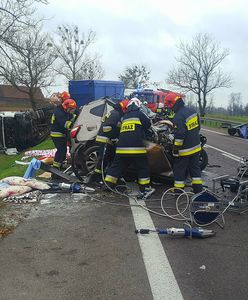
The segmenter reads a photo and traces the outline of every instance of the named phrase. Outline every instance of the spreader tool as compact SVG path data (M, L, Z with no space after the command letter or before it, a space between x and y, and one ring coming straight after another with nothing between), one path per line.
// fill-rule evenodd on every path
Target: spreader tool
M171 228L161 229L154 229L156 230L150 229L143 229L135 230L135 233L138 234L148 234L152 232L156 232L155 233L168 235L175 236L189 237L196 238L205 238L214 236L216 233L212 230L204 229L199 227L195 228L197 227L190 228L192 227L179 228L169 227Z

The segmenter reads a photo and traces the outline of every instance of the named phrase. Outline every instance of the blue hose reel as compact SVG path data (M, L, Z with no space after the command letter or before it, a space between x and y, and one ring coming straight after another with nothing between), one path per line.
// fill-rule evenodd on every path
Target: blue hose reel
M211 192L207 190L205 190L199 194L195 194L191 199L190 207L190 211L191 217L195 224L202 226L210 224L216 221L217 223L217 220L221 215L223 218L222 213L222 203L216 195Z

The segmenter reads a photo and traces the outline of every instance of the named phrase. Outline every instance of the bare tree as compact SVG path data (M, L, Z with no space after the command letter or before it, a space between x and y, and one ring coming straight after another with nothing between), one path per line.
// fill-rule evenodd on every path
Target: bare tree
M74 25L62 25L58 27L57 34L60 40L56 41L54 38L52 42L57 53L58 57L59 65L55 69L56 72L64 77L69 80L74 79L101 79L104 75L104 71L101 65L98 54L90 55L89 51L89 47L95 42L96 34L94 31L90 30L87 34L83 33L80 33L78 27Z
M214 102L214 97L212 93L210 96L210 98L207 104L206 109L206 113L211 114L213 114L215 109Z
M21 34L15 34L12 38L7 40L4 45L4 50L5 50L0 58L0 76L5 82L9 83L19 90L29 95L30 100L33 108L36 108L35 94L38 87L43 88L51 85L53 81L53 70L52 65L57 57L54 53L53 47L49 42L50 38L47 34L43 33L40 28L26 28L26 30L22 30Z
M227 109L230 115L235 115L233 116L242 115L243 113L243 106L241 98L241 93L231 93L229 99L229 103Z
M34 25L37 21L34 21L32 17L35 11L34 4L40 2L45 4L48 2L45 0L0 0L0 40L7 38L10 34L12 35L18 30L24 26L30 26Z
M198 99L198 104L201 116L204 116L207 103L207 95L215 89L223 87L231 87L231 79L230 75L226 74L220 69L220 65L229 54L229 49L220 49L219 44L212 39L208 34L202 34L200 33L195 36L190 43L185 42L181 42L178 47L180 54L176 61L178 62L178 66L168 72L167 83L171 84L180 88L186 92L191 91L197 95Z
M134 65L132 66L126 67L124 73L118 76L120 80L124 82L126 88L138 88L142 87L143 88L148 86L149 85L150 75L150 71L143 65Z

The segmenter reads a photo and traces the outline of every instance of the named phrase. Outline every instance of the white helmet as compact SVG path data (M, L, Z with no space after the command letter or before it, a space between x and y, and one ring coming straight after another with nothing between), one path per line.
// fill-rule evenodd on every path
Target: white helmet
M133 98L131 98L128 103L127 107L132 106L130 105L134 104L138 107L141 107L142 102L137 98L135 97Z
M158 108L164 108L164 104L161 102L159 103L158 104Z

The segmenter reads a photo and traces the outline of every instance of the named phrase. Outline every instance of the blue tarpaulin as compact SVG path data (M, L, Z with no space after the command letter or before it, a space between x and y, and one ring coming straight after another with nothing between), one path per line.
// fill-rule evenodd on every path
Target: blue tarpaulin
M23 177L23 178L27 179L35 177L36 171L40 169L41 163L41 161L40 161L35 158L33 158L30 163Z
M241 137L247 139L248 137L248 126L246 125L242 125L244 126L240 126L240 129L239 127Z

